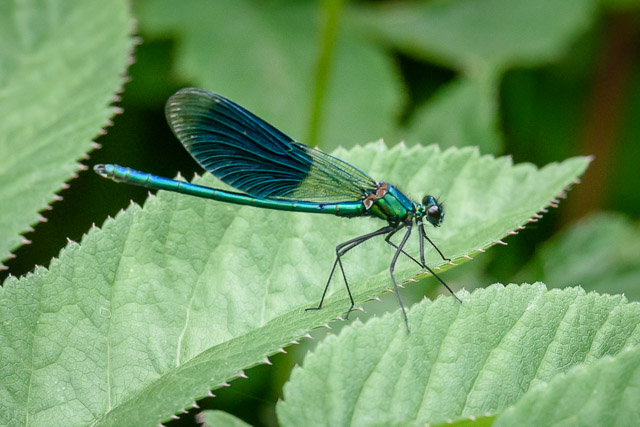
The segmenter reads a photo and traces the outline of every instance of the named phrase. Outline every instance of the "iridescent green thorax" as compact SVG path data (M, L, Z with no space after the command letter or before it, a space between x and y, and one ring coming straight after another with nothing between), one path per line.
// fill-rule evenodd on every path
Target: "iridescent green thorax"
M377 188L376 191L370 194L362 201L369 214L377 217L392 223L406 222L414 217L417 209L421 206L413 202L395 187L387 183L380 183Z
M366 215L371 215L387 221L392 224L404 223L425 218L427 222L436 227L440 225L444 218L444 211L442 206L435 197L427 195L423 198L422 203L417 203L412 201L395 187L387 183L381 183L377 185L376 190L368 194L362 201L362 205L366 211Z

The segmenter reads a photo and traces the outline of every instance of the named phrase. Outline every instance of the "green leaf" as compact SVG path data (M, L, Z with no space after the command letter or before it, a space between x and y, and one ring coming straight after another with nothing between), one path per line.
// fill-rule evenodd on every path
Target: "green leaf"
M247 427L251 426L240 419L226 412L218 410L206 410L201 412L198 416L199 422L205 426L217 427L221 426L236 427Z
M442 147L459 146L478 146L483 153L499 153L502 149L502 139L498 129L498 108L497 104L498 78L494 72L488 72L481 75L456 80L440 90L414 113L407 127L408 131L405 140L409 142L436 143Z
M273 1L254 2L246 0L219 0L214 2L161 0L139 3L137 9L143 31L155 36L174 34L178 40L176 51L176 69L181 78L196 85L221 93L253 111L297 139L305 141L310 130L313 88L321 41L322 3L306 1L294 2ZM318 141L324 149L332 149L340 145L351 145L372 141L390 133L402 102L402 90L391 60L384 52L357 38L348 27L342 27L337 39L328 78L328 86L322 111L324 119L320 124Z
M465 419L458 419L458 420L435 425L432 427L491 427L495 421L496 415L487 415L489 416L472 417Z
M568 284L578 284L588 291L594 290L600 293L623 294L631 300L640 300L640 225L619 214L607 213L599 213L586 218L573 225L570 229L546 242L536 254L535 259L517 275L524 280L543 280L560 286Z
M440 424L432 425L432 427L491 427L496 417L497 416L484 416L480 417L472 417L464 419L459 419L455 421L451 420ZM414 421L409 421L385 420L385 421L372 425L381 427L385 426L392 427L423 427L425 424L420 424Z
M515 65L533 65L543 63L556 58L567 50L571 42L589 26L594 18L598 2L594 0L567 0L560 2L552 0L539 0L534 2L523 0L441 0L429 2L390 2L380 5L356 8L352 15L359 25L373 36L411 55L440 62L462 71L492 68L502 69Z
M592 363L604 355L618 353L623 347L640 343L640 304L627 302L622 296L587 294L580 288L547 291L543 284L515 286L494 285L462 296L462 305L450 297L427 300L415 305L409 312L412 333L407 334L397 313L391 313L364 323L355 322L338 336L331 336L306 357L303 368L295 369L284 391L284 400L278 404L277 411L281 425L303 425L322 419L328 425L369 425L400 418L421 423L437 423L451 419L497 413L514 403L531 387L550 381L557 375L580 363Z
M636 425L640 416L640 348L636 346L622 351L615 357L605 357L588 366L579 366L566 373L555 378L549 383L535 388L526 394L512 407L507 409L496 421L495 426L605 426L631 426Z
M124 84L122 74L127 67L128 54L132 47L131 30L134 23L128 13L126 1L79 0L60 2L25 2L10 0L0 4L0 130L0 224L0 261L5 259L24 240L20 235L41 218L38 213L54 200L54 196L80 167L78 160L92 148L92 141L116 110L110 105L116 91Z
M27 419L32 423L157 424L208 394L209 390L240 376L242 370L259 363L305 333L343 314L349 305L343 283L336 277L322 311L304 312L305 308L317 305L332 265L336 244L384 225L379 221L290 213L235 206L161 191L147 200L143 209L135 205L106 222L101 229L91 229L81 243L68 245L47 269L41 268L21 279L6 279L0 298L0 425ZM487 247L532 216L587 167L588 159L576 158L538 170L532 164L512 165L509 159L480 156L475 149L452 149L442 152L436 146L388 149L380 142L335 154L368 170L374 176L402 184L408 194L422 195L426 191L447 197L447 217L442 227L428 231L447 256L457 259ZM363 245L343 260L358 305L390 286L388 268L393 249L380 240ZM397 264L396 276L400 281L414 277L419 270L404 259ZM444 264L437 254L429 253L428 262L435 268ZM219 187L209 174L196 182ZM409 251L418 250L414 238Z

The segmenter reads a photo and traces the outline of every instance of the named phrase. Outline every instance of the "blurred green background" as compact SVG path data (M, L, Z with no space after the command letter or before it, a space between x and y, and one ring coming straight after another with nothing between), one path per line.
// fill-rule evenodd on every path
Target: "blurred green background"
M509 246L496 246L479 258L448 273L445 279L460 289L473 280L484 284L543 280L555 286L581 285L587 289L610 293L624 293L631 299L640 300L640 229L640 183L637 164L640 159L640 1L628 0L536 0L359 1L229 0L150 0L133 2L132 12L138 21L141 40L119 105L124 109L106 135L97 140L102 146L85 164L112 162L171 178L179 172L190 179L200 169L172 135L163 116L164 101L181 86L200 86L220 93L240 103L299 140L329 151L384 138L387 144L439 143L442 147L478 144L484 154L511 155L515 162L531 162L539 166L575 155L596 156L586 175L561 204L508 242ZM148 192L132 186L117 186L89 171L82 172L44 216L48 219L25 237L33 242L19 249L3 274L23 275L36 264L47 265L66 243L66 239L79 240L92 223L100 224L132 200L142 204ZM292 367L310 343L273 358L274 365L254 368L215 398L205 399L199 406L226 410L255 425L275 424L274 407ZM427 279L406 292L416 298L441 290ZM171 424L194 424L193 411ZM367 311L385 311L380 303Z

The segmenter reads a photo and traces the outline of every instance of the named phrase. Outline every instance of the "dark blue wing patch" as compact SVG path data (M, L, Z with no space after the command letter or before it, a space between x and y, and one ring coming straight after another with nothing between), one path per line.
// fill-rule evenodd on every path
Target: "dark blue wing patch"
M199 88L186 88L179 91L168 100L165 111L170 126L179 140L202 167L227 184L254 197L319 202L334 202L359 200L376 187L376 182L361 170L333 156L299 143L242 107L222 96Z

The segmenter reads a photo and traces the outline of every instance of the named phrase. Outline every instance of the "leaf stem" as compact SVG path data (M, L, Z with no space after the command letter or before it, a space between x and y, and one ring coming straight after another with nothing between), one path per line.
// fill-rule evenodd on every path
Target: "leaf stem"
M323 10L324 20L321 31L319 54L315 68L314 89L311 108L309 131L307 138L308 144L312 146L318 145L319 133L320 126L322 119L323 105L334 51L335 43L339 30L344 0L324 0L322 6Z

